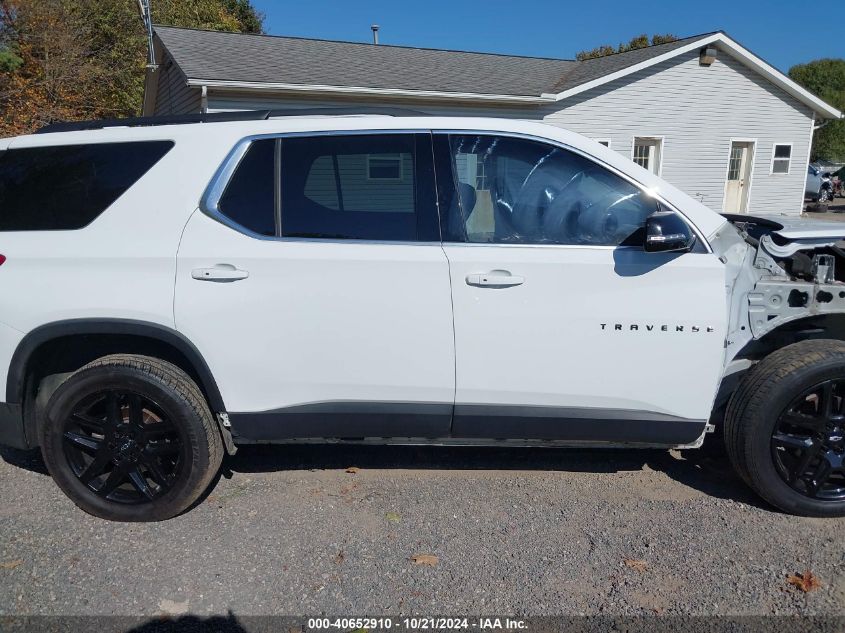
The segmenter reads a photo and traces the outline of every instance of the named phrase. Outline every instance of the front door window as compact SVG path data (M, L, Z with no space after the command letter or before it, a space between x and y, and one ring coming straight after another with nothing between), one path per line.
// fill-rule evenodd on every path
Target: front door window
M448 141L449 158L454 166L457 195L446 208L444 241L514 244L551 244L613 246L642 243L639 233L647 216L659 209L658 202L627 181L587 158L561 148L530 140L488 135L452 135Z

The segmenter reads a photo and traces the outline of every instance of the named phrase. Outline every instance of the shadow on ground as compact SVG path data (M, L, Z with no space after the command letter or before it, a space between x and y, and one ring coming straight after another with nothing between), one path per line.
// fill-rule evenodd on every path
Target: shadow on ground
M740 502L767 509L734 472L722 446L716 438L710 438L706 448L680 451L653 449L587 449L565 448L389 446L326 444L241 446L235 456L225 458L222 477L230 478L235 473L262 473L301 470L315 471L344 469L351 466L369 470L390 470L545 471L591 473L635 472L646 467L665 474L672 480L713 497ZM9 464L41 474L48 474L39 452L0 448L0 457Z
M410 470L525 471L547 471L589 473L637 472L646 467L665 474L679 483L714 497L740 502L768 509L735 473L721 444L713 440L708 448L676 451L657 449L612 449L406 446L330 445L241 446L235 456L227 459L224 467L235 473L255 473L294 470L336 470L353 466L368 470L406 469Z

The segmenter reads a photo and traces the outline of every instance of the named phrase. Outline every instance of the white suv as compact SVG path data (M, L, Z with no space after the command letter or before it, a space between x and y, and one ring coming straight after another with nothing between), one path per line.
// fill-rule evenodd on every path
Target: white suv
M194 503L215 476L224 454L240 443L350 441L458 444L696 447L723 419L727 449L741 476L766 500L788 512L822 516L845 515L845 342L845 253L837 248L845 224L794 226L760 218L720 216L610 149L574 133L537 123L489 119L379 116L278 115L268 111L166 120L134 120L53 126L43 134L0 140L0 379L6 398L0 406L0 442L21 448L40 447L53 478L75 503L93 515L118 520L160 520L176 515Z

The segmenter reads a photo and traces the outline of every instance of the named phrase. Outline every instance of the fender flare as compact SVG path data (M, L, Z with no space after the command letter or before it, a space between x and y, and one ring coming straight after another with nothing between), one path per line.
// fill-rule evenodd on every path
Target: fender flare
M208 399L213 412L226 412L225 406L217 384L203 356L190 340L174 329L156 323L125 319L86 319L82 318L59 321L39 326L26 335L18 345L12 357L7 377L6 403L22 404L24 397L24 386L28 364L35 350L45 343L58 338L79 335L128 335L154 339L172 347L184 356L195 372Z

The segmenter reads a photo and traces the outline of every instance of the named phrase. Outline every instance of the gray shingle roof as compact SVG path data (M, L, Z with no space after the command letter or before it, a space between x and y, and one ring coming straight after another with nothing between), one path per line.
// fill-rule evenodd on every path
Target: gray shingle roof
M714 33L706 33L677 40L672 42L605 56L580 62L564 77L557 83L551 92L560 92L608 75L682 47L694 41L704 38Z
M239 82L377 88L443 92L537 97L545 93L558 92L664 53L702 37L701 35L670 43L582 62L567 60L407 47L285 37L231 33L156 26L156 34L170 55L189 79Z
M192 30L157 26L156 33L170 54L188 78L231 81L381 88L530 96L537 96L556 83L576 62L564 60L524 57L331 41Z

